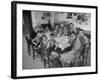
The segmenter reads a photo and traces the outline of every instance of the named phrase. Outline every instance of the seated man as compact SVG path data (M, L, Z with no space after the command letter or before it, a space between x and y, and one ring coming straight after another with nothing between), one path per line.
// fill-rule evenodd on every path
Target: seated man
M78 65L77 64L79 56L78 49L79 51L80 45L81 45L79 40L75 34L76 33L71 33L71 39L70 40L71 46L65 49L66 51L62 53L64 54L62 54L60 59L61 61L63 66L66 66L65 64L67 63L67 66L72 66ZM73 64L72 65L72 63L73 63Z
M38 46L38 45L41 40L42 33L41 32L37 32L37 34L35 38L31 40L33 41L32 42L34 46Z
M33 59L35 59L35 52L39 53L39 47L41 40L41 36L42 36L41 32L37 32L37 34L35 38L33 40L32 38L33 48Z
M48 40L47 45L49 55L50 59L48 59L54 62L54 64L57 63L59 63L59 58L58 60L59 56L57 52L56 53L57 49L56 51L57 48L58 50L56 40L54 38L54 34L50 34L50 40ZM55 65L56 67L57 65L57 64ZM53 63L52 62L52 64L53 64ZM59 65L60 64L58 64L58 65ZM50 68L50 65L49 66Z
M49 51L50 54L52 51L55 51L56 44L55 46L56 42L54 38L54 34L50 34L50 39L48 40L47 47Z
M41 39L42 37L42 39L40 43L40 51L41 61L45 62L44 63L44 67L46 68L47 67L46 62L48 62L48 58L47 45L47 36L46 35L42 35Z

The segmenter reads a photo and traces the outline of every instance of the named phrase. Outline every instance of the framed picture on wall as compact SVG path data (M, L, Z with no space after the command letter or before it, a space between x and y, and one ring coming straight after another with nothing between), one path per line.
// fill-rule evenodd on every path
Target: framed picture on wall
M81 5L64 4L50 3L30 2L12 1L11 6L11 34L11 62L11 76L13 79L26 78L46 77L59 76L75 75L92 74L96 74L97 72L97 21L97 6Z

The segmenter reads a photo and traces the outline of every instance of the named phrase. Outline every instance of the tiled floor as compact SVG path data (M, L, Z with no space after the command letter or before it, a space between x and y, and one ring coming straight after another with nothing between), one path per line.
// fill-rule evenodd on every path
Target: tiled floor
M27 46L25 38L23 38L23 69L37 69L44 68L43 62L41 61L39 56L35 58L35 59L34 61L32 55L32 51L31 49L31 53L30 57L27 50Z

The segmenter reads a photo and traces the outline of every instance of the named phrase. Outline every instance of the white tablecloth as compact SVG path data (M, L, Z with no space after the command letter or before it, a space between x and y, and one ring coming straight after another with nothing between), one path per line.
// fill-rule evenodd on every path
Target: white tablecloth
M68 42L69 40L67 36L63 36L59 38L57 36L55 39L57 43L58 41L59 45L58 46L63 50L65 48L70 46L70 44Z

